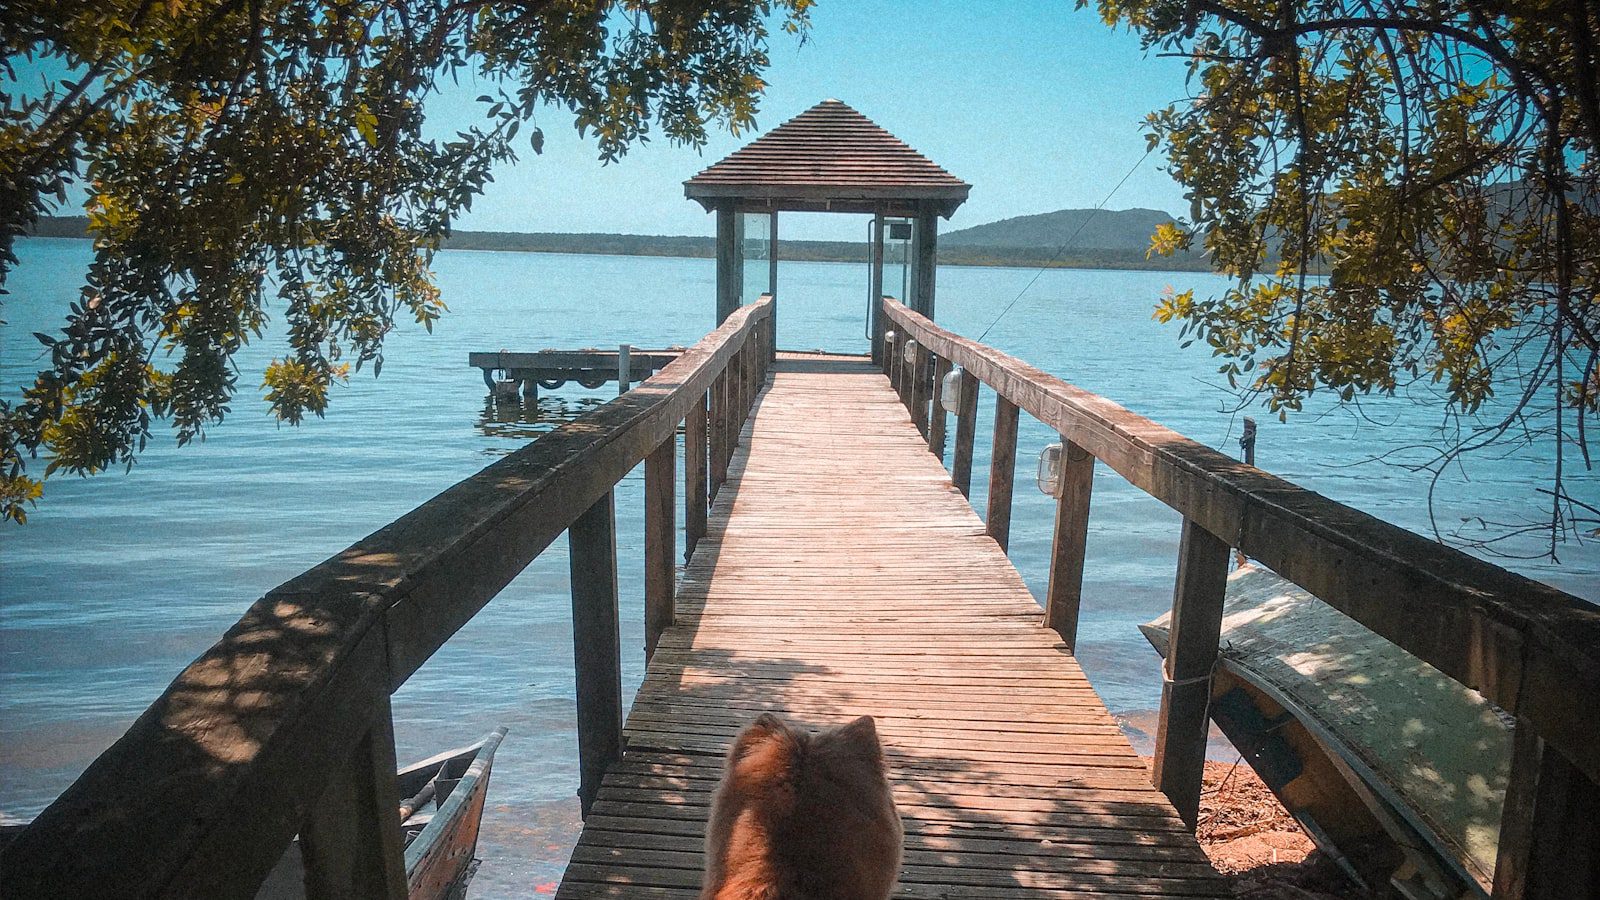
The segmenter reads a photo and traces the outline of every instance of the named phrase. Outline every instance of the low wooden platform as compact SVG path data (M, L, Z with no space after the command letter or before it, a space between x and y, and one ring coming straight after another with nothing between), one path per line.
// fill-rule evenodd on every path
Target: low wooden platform
M858 358L782 354L746 432L680 586L676 624L665 632L627 721L628 754L605 778L557 897L694 898L700 878L704 822L724 752L739 728L765 709L817 726L873 714L885 744L907 836L900 898L1218 897L1227 891L1056 635L1040 626L1040 610L1021 579L915 430L883 375Z

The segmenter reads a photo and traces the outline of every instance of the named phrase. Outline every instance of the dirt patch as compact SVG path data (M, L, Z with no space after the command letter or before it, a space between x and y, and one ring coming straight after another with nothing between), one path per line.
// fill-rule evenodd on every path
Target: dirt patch
M1231 881L1235 896L1244 900L1370 900L1371 894L1358 886L1322 854L1248 764L1207 761L1196 836L1216 869Z

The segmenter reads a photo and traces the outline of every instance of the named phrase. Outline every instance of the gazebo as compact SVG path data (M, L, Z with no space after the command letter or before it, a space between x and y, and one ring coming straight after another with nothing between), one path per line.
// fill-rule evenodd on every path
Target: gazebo
M717 215L717 322L721 322L753 293L767 292L777 297L777 255L778 213L782 211L861 213L873 215L869 298L882 297L886 222L901 235L909 229L911 273L904 302L931 319L934 313L938 218L948 218L967 198L970 187L848 105L830 98L803 112L684 182L686 195ZM751 229L766 235L767 276L745 280L746 236ZM882 328L873 305L872 323L875 353Z

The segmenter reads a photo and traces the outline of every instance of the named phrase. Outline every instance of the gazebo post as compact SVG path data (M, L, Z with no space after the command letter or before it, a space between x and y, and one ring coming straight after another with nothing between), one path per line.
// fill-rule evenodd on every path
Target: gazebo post
M871 341L870 355L874 366L882 366L882 348L884 328L881 316L881 299L883 295L884 231L884 214L880 209L874 212L872 250L870 263L869 306Z
M716 206L716 285L717 289L716 306L716 319L718 326L732 314L740 304L742 289L742 274L741 267L742 247L739 233L741 217L733 203L724 201Z
M930 320L934 320L937 255L937 243L938 213L924 210L918 212L914 232L916 246L914 254L916 265L914 276L915 287L912 292L915 299L915 310Z

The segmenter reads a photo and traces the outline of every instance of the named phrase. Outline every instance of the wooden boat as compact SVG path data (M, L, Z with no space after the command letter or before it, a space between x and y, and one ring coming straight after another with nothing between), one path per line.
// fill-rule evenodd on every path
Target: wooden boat
M1482 697L1267 569L1245 564L1229 578L1209 716L1327 855L1370 888L1390 887L1409 900L1452 900L1488 897L1496 858L1500 817L1509 769L1512 724L1508 716ZM1160 654L1166 656L1169 626L1166 615L1140 628Z
M405 860L409 900L461 900L476 869L475 851L494 755L507 730L498 727L475 744L439 754L401 769L397 774L399 794L403 799L399 811L405 843ZM292 845L261 887L256 900L298 900L305 897L304 872L298 842Z

